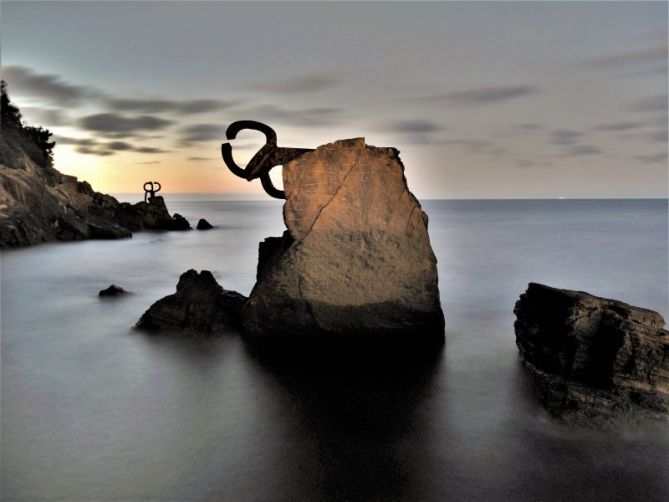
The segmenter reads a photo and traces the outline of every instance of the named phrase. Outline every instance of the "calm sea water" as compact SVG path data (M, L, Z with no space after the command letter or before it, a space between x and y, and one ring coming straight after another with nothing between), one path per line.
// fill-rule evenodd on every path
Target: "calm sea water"
M252 352L235 333L207 342L149 337L129 330L150 303L174 290L179 274L190 268L212 270L223 286L248 294L254 282L258 241L283 231L279 202L188 202L166 198L169 206L195 223L202 216L218 227L210 232L140 233L130 240L51 244L2 254L2 329L1 448L2 500L170 500L283 501L314 500L665 500L669 499L669 423L656 423L603 431L561 425L550 418L534 397L531 382L519 364L513 329L513 305L530 280L585 291L655 309L668 317L667 201L426 201L432 243L439 262L440 286L447 324L446 345L440 353L423 360L387 360L343 354L325 363L296 357L285 361ZM134 295L100 302L96 292L112 283L122 285Z

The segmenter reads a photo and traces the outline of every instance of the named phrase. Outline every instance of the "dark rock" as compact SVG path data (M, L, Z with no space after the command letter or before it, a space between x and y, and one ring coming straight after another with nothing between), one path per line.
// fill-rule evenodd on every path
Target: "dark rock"
M185 230L190 230L191 228L190 224L181 214L175 213L169 222L166 226L165 230L174 230L178 231Z
M114 297L126 294L128 292L121 287L112 284L107 288L99 292L99 297Z
M267 340L284 338L313 339L378 339L385 343L395 340L426 341L443 341L444 321L439 295L436 262L427 231L427 216L407 187L403 166L395 149L367 146L361 138L322 146L283 165L283 181L285 193L284 220L288 229L283 238L268 238L259 247L258 279L245 309L244 326L249 335Z
M596 297L584 292L558 289L530 282L527 290L517 302L514 311L517 317L515 324L516 340L522 360L535 376L542 401L555 415L583 414L587 415L630 414L649 411L664 414L669 412L669 332L663 329L664 319L657 312L629 305L619 301Z
M207 230L215 228L208 221L204 219L200 219L197 224L197 229L200 230Z
M179 279L176 293L165 297L157 301L145 312L137 323L136 328L156 332L179 332L183 334L203 334L207 335L221 333L231 329L238 329L241 321L240 315L247 298L237 292L225 290L216 282L211 272L204 270L198 274L195 270L188 270Z

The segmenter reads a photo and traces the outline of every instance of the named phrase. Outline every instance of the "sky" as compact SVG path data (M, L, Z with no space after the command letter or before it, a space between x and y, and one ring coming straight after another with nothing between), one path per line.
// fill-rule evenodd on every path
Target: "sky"
M399 148L411 190L420 198L667 197L667 45L667 2L377 2L363 3L245 2L3 2L0 8L1 65L11 98L21 109L27 123L48 127L56 137L55 165L61 171L89 181L96 190L113 193L140 192L144 180L159 180L165 193L220 193L267 199L258 181L249 183L230 174L219 156L227 125L242 118L262 121L276 129L279 146L313 148L342 138L365 137L368 144ZM243 132L232 145L239 164L248 161L263 143L259 133ZM279 168L272 171L276 186L281 186Z

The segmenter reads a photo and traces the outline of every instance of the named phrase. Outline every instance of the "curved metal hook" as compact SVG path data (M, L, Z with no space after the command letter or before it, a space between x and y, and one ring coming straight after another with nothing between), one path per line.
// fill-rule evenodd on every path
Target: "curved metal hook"
M276 146L277 137L275 131L267 125L256 121L244 120L231 123L226 132L226 136L229 140L234 139L241 130L248 129L264 133L266 140L265 145L254 155L245 168L242 168L235 163L232 154L232 146L228 143L224 143L220 146L223 160L232 173L249 181L260 178L263 187L267 194L275 198L285 199L285 192L277 189L272 183L269 173L273 167L287 163L312 150L310 149L282 148Z

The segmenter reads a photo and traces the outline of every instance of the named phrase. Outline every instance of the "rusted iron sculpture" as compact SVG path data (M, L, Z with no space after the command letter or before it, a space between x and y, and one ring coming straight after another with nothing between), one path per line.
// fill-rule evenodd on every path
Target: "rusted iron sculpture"
M143 188L145 192L144 202L147 202L147 197L149 201L156 196L154 195L161 190L161 184L156 181L148 181L144 183ZM149 188L146 188L148 184ZM154 186L157 185L157 188Z
M245 168L239 167L234 161L232 155L232 147L230 143L222 143L221 148L223 160L232 173L248 181L259 178L266 193L272 197L285 200L285 192L274 187L269 174L271 169L279 165L283 165L314 149L292 148L277 147L277 137L275 131L267 125L256 121L244 120L232 123L225 132L228 140L235 139L238 133L245 129L255 130L264 134L266 139L265 145L254 155Z

